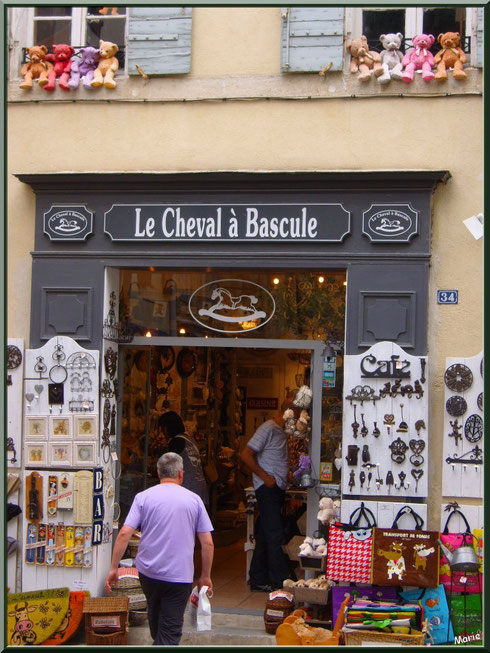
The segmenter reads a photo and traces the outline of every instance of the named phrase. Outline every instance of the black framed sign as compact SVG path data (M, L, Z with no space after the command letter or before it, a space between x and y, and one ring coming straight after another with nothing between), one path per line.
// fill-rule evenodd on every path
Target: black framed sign
M93 231L93 212L88 209L85 205L52 205L50 209L43 214L44 219L43 224L44 233L48 236L50 240L77 241L84 241Z

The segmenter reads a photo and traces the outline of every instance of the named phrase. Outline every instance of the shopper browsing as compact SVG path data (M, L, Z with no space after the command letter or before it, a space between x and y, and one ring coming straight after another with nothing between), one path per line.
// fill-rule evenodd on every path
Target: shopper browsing
M206 585L212 591L211 570L214 552L214 546L211 532L213 528L204 505L199 496L183 487L183 461L180 455L170 452L161 456L156 465L160 483L136 495L126 520L118 535L114 546L111 567L105 582L106 591L111 592L111 583L117 584L119 563L135 530L140 527L141 537L135 562L142 588L147 600L149 626L154 645L178 645L181 639L185 608L192 590L194 571L194 550L196 533L201 546L202 571L197 583L198 589Z
M183 486L199 495L207 507L209 502L207 486L203 471L199 452L198 448L186 432L184 423L180 415L173 411L169 411L161 415L158 422L159 426L166 438L170 439L168 446L168 451L176 453L182 457L184 466L184 477Z
M289 408L295 412L295 417L299 417L300 411L290 400L282 404L280 414L260 426L244 448L240 455L241 459L251 469L259 514L256 526L255 539L255 547L249 571L250 584L252 591L269 591L282 588L283 582L289 575L287 559L282 549L284 542L284 533L283 510L289 470L288 455L288 437L284 430L285 422L283 414Z

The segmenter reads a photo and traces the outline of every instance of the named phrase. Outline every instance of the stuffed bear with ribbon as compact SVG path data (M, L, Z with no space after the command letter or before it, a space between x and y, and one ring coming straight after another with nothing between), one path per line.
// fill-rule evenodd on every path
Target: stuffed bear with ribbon
M404 68L402 75L402 80L407 83L413 81L415 71L422 70L422 77L424 81L428 82L434 79L434 74L432 71L434 64L434 58L430 50L435 41L434 35L419 34L413 37L412 42L414 47L408 50L402 60L402 64Z

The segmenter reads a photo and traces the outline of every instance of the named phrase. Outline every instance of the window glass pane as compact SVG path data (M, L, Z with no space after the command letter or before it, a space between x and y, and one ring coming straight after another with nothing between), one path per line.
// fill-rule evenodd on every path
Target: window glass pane
M116 44L121 47L124 45L125 39L125 18L104 20L104 18L100 18L96 19L87 19L87 34L86 38L87 44L94 47L98 47L100 40L108 41Z
M47 7L35 7L35 16L44 17L51 16L55 17L72 16L72 7L51 7L45 6Z
M125 14L125 7L111 7L95 6L87 7L87 14L90 15L100 16L109 15L118 15L120 16Z
M55 43L58 44L71 44L71 21L42 20L44 21L36 21L34 25L34 43L37 45L44 45L49 48Z
M430 51L434 54L441 49L437 39L439 34L447 32L459 32L461 39L463 49L467 52L469 51L469 43L465 44L464 39L466 26L465 23L466 11L464 7L424 9L423 18L423 29L424 33L433 35L436 40Z
M121 272L120 315L126 313L128 329L136 336L145 336L149 331L152 336L223 337L237 337L298 339L323 341L327 338L343 341L345 314L345 271L338 270L298 272L284 271L251 272L247 270L209 271L125 270Z
M367 38L370 49L377 51L381 51L382 47L379 41L380 34L395 33L400 32L404 35L405 31L405 9L389 9L391 10L375 11L363 10L363 21L362 32Z

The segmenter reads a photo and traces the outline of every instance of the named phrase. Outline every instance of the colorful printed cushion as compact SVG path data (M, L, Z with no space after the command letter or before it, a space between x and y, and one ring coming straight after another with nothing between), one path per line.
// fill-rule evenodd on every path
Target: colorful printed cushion
M83 604L86 596L90 596L90 592L78 591L70 592L68 610L60 626L52 636L41 643L45 646L53 646L62 644L69 640L77 631L82 621L83 613Z
M59 628L68 611L70 594L69 588L59 588L55 589L7 594L7 644L16 646L31 645L39 645L54 634Z

